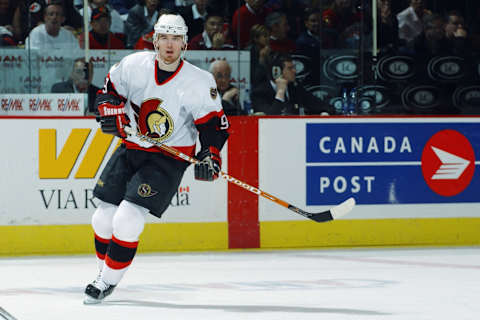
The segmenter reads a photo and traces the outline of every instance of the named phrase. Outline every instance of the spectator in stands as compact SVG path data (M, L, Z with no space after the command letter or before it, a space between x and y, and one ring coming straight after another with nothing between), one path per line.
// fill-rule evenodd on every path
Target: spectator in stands
M250 71L252 85L254 85L265 80L266 80L267 70L270 63L270 57L271 51L269 41L270 35L268 29L263 25L257 25L252 26L250 33L250 41L247 47L250 51L251 63L251 73Z
M424 16L423 20L423 24L424 30L414 40L414 49L417 54L434 55L439 55L446 54L450 52L449 44L445 32L445 21L443 17L438 14L430 14Z
M154 50L153 40L154 30L153 30L143 35L137 42L134 47L135 50ZM159 17L164 14L171 14L175 12L169 9L163 8L159 10Z
M273 58L268 80L255 86L252 93L252 103L255 113L259 113L269 115L292 115L315 114L333 114L334 112L332 107L323 103L321 100L309 92L302 86L295 82L296 74L296 69L290 54L279 53Z
M136 43L143 35L148 33L152 31L155 23L158 19L159 15L158 8L158 0L139 0L139 4L138 4L129 10L128 17L125 23L126 44L126 48L132 48Z
M175 7L183 7L191 5L195 1L191 0L170 0L165 2L169 2L170 1L174 3Z
M191 5L179 8L180 15L184 18L185 22L188 27L188 31L187 35L189 40L193 39L194 37L203 32L208 10L207 8L209 0L194 0L194 3Z
M311 1L305 0L269 0L266 4L267 7L273 11L280 11L284 12L287 16L287 20L290 27L289 34L289 38L296 39L303 30L303 19L305 10L309 10Z
M177 13L182 7L189 6L194 3L194 0L161 0L160 3L160 7L163 9L172 10L170 11L175 12Z
M120 14L112 6L108 4L108 0L88 0L89 6L87 10L88 18L89 22L91 19L92 10L99 7L106 7L110 11L111 19L111 26L110 31L118 36L119 36L125 33L124 28L124 20ZM78 11L83 17L83 8Z
M316 10L306 10L304 16L304 21L305 29L299 36L296 41L296 45L297 49L300 53L304 54L310 57L318 56L321 46L324 48L329 48L333 46L331 43L328 43L329 39L323 36L321 40L320 33L320 11ZM323 47L321 44L323 41Z
M216 60L210 65L209 70L213 75L215 79L217 85L217 89L222 101L222 106L224 111L227 116L234 115L240 115L245 114L239 102L239 90L230 84L231 78L231 68L229 64L226 60Z
M23 43L25 39L34 28L43 23L43 17L46 4L45 0L37 0L33 1L29 0L22 0L18 5L14 13L12 22L13 26L13 31L15 39L20 43Z
M64 0L60 1L62 2L64 10L65 20L63 24L64 27L69 30L75 34L77 34L81 32L83 27L83 18L75 8L73 5L73 1L69 0ZM52 0L47 0L47 4L48 3L52 2Z
M0 26L4 27L13 33L13 15L17 6L17 4L13 2L15 1L13 0L0 0Z
M361 14L356 11L353 5L352 0L335 0L330 7L322 12L322 19L323 29L326 34L332 39L337 39L339 35L343 34L346 29L356 23L359 23L361 20Z
M9 46L16 46L17 43L14 37L13 19L13 15L17 5L15 4L13 0L0 0L0 47Z
M133 48L133 49L138 50L154 50L153 40L154 30L153 30L143 35L135 44Z
M431 12L425 8L424 0L410 0L410 4L409 7L397 14L398 27L399 31L399 39L400 39L406 42L409 47L413 40L422 33L424 28L422 19L426 15L432 14Z
M232 20L232 37L233 37L235 46L240 49L244 49L249 43L249 39L250 31L253 25L258 24L263 25L266 17L267 11L264 7L265 0L245 0L245 4L235 11Z
M445 32L446 37L453 42L458 41L456 40L465 41L468 37L468 33L466 29L465 20L461 13L458 11L454 10L447 13L446 17Z
M309 82L311 84L320 84L321 68L321 62L319 58L320 54L321 48L333 48L334 46L333 40L325 34L320 35L320 28L321 14L319 10L313 9L309 9L305 11L304 18L305 31L300 34L296 41L297 53L309 57L308 67L310 70L310 74L305 81Z
M96 113L94 102L97 92L101 89L91 84L93 77L93 66L90 62L89 67L88 76L87 78L85 59L83 58L77 58L74 62L73 68L69 80L62 82L57 83L52 86L51 91L53 93L88 93L88 113Z
M55 49L78 50L80 49L77 38L68 30L61 26L65 19L65 18L61 1L52 0L46 7L44 11L44 24L40 24L32 30L25 41L26 45L26 48L35 49Z
M287 18L286 14L281 12L276 11L271 13L266 17L265 21L265 25L269 31L270 35L270 39L269 42L271 50L277 52L281 52L292 53L296 50L296 46L294 41L288 38L288 32L290 29Z
M136 43L133 48L133 49L138 50L154 50L153 40L154 30L153 30L148 33L143 35Z
M378 19L377 20L378 44L378 48L383 51L389 51L397 49L399 45L398 31L398 25L397 21L395 17L392 13L391 6L391 0L377 0Z
M232 41L229 39L223 29L224 17L219 13L214 12L210 11L207 15L205 22L204 31L193 38L189 41L188 45L188 49L193 50L218 50L233 49Z
M73 2L65 0L21 0L18 4L14 13L13 14L13 26L15 39L21 43L22 43L31 31L34 28L43 22L44 10L47 3L50 4L53 2L57 3L63 7L65 19L62 26L74 33L78 32L82 28L83 24L82 18L73 6Z
M15 40L12 32L4 26L0 26L0 47L13 47L17 46L17 42Z
M128 11L134 6L137 4L137 0L109 0L109 2L108 2L112 8L118 12L121 16L126 15L128 15Z
M125 47L123 41L110 31L111 23L111 16L109 11L107 7L97 7L92 10L90 25L92 30L89 33L89 45L90 49L124 49ZM79 37L80 47L83 49L85 45L84 42L84 32Z
M471 43L466 30L464 27L464 20L460 13L456 11L452 11L447 14L446 19L439 15L434 13L426 16L424 16L424 30L414 41L414 46L416 53L422 53L432 55L452 54L457 55L466 55L471 53Z
M208 11L208 8L213 8L214 10L222 13L229 25L230 25L234 13L238 8L240 3L244 3L242 1L236 0L209 0L209 5L207 9Z

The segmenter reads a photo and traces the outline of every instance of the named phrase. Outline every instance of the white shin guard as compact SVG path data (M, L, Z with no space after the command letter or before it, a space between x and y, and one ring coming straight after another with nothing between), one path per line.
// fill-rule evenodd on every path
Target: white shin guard
M113 218L112 224L113 226L113 235L116 239L127 242L137 242L144 228L145 221L145 217L149 210L145 208L125 200L123 200L120 204ZM120 269L113 269L104 264L101 273L102 280L109 284L117 285L125 273L129 267L127 267Z
M113 218L118 207L117 206L100 200L100 202L96 210L92 216L91 223L94 230L95 234L104 239L110 239L112 235L113 231L113 223L112 225Z
M126 200L123 200L120 204L113 218L113 235L118 239L122 241L133 242L138 241L139 237L142 232L144 228L145 221L145 217L149 210L145 208L133 203Z
M118 206L105 202L100 200L99 204L96 210L92 216L91 223L94 231L96 235L104 239L111 239L113 231L113 218L118 207ZM99 271L103 269L104 260L97 257L97 263Z

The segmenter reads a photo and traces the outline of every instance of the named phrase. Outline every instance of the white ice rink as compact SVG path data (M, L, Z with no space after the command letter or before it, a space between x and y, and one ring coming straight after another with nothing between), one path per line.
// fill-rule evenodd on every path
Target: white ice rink
M18 320L37 319L87 320L104 319L205 319L210 320L319 319L439 320L480 319L480 248L441 248L437 249L367 249L343 250L251 251L191 253L139 254L115 292L102 305L86 306L82 304L84 286L97 276L94 256L15 258L0 258L0 306Z

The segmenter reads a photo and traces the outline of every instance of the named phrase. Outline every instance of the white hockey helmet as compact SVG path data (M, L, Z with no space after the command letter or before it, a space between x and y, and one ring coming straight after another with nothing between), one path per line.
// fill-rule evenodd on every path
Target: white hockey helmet
M185 45L188 41L187 32L188 32L188 28L182 16L175 14L164 14L159 17L157 22L154 26L154 39L156 39L159 34L167 34L182 35L184 40Z

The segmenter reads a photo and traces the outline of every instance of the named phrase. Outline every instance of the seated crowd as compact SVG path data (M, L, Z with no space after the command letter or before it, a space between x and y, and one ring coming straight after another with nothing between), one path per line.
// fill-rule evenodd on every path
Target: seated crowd
M372 48L373 21L377 21L377 41L380 52L407 54L457 54L480 51L480 24L477 18L480 13L480 5L476 5L468 22L461 8L452 11L450 6L440 6L449 1L437 0L442 11L435 12L426 7L426 0L376 0L377 10L377 20L372 19L371 1L339 0L134 0L88 0L87 19L89 26L88 40L83 31L83 0L0 0L0 47L20 47L36 49L49 48L61 48L76 49L85 48L87 42L90 49L122 49L153 50L153 27L159 16L165 13L180 13L188 26L188 50L251 50L251 84L260 87L267 82L276 83L274 91L287 86L272 77L272 62L281 55L288 63L290 54L299 54L309 57L315 69L322 49L359 49L362 44L367 52ZM217 65L213 69L228 69L232 67ZM235 110L238 106L230 101L229 109ZM229 91L228 98L239 96ZM287 93L284 100L289 98Z
M176 12L182 15L189 27L188 37L191 50L204 49L246 49L252 46L252 28L257 25L267 29L271 51L311 53L318 53L318 49L335 49L358 48L361 32L369 40L372 30L371 7L362 8L359 3L371 5L368 1L342 0L240 0L88 0L89 6L87 11L90 34L90 49L134 49L139 41L148 39L161 12ZM467 22L461 10L447 10L443 12L433 12L425 6L426 0L404 0L394 2L397 7L393 6L392 0L377 0L378 40L382 49L394 49L415 52L418 48L415 43L425 39L434 39L453 43L461 37L475 49L479 48L480 23L474 18ZM0 46L32 46L32 42L42 37L48 41L71 44L71 33L82 48L84 44L83 31L83 0L0 0ZM478 4L472 16L476 17L480 11ZM400 3L404 3L405 7L399 7Z

